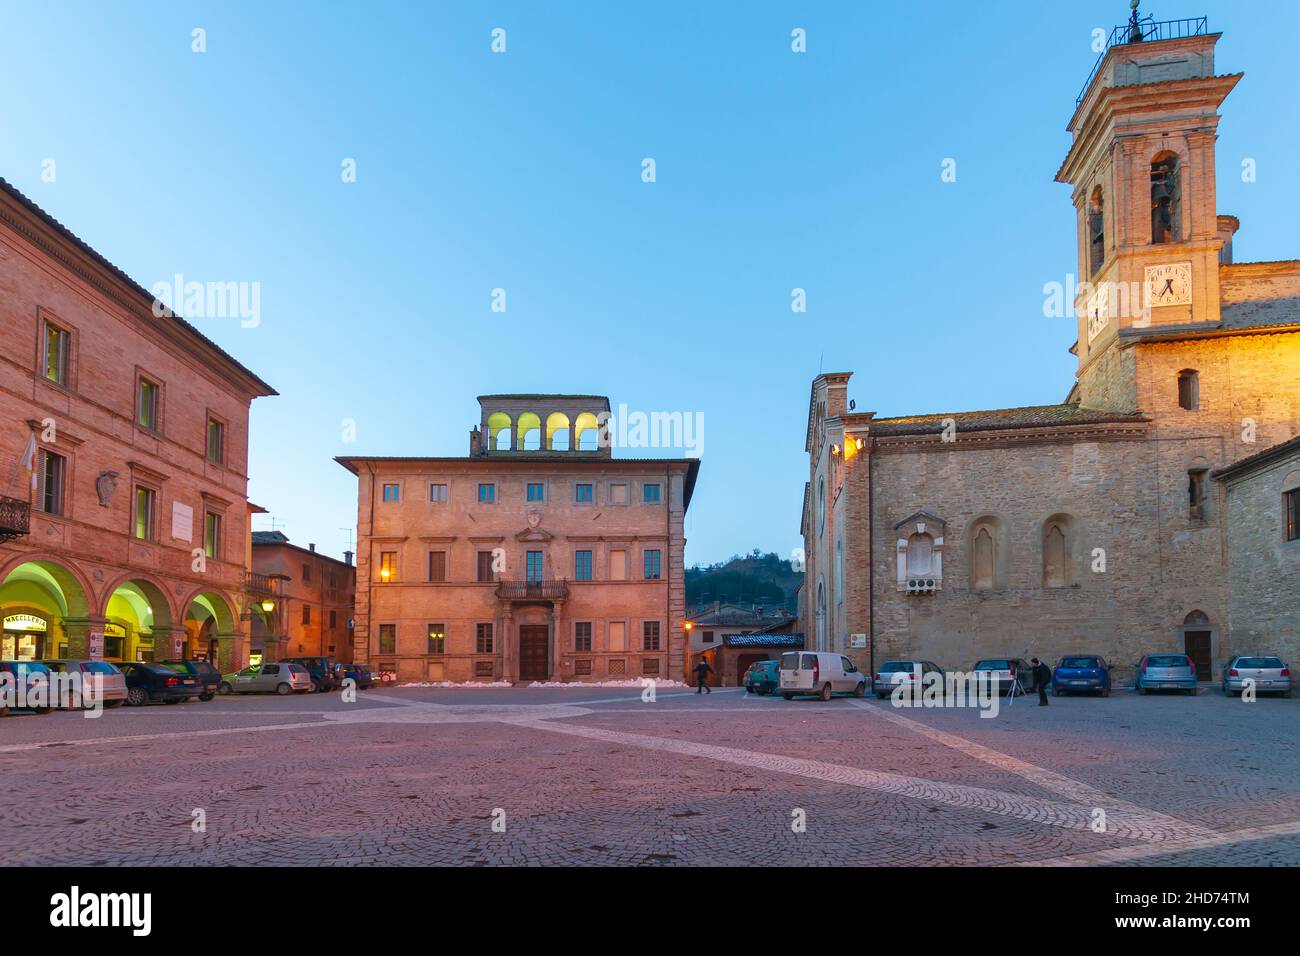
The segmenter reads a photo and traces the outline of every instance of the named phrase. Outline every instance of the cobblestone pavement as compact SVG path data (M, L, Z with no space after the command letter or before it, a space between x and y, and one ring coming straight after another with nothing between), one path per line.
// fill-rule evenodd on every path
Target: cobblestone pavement
M986 720L973 709L898 709L878 700L789 701L721 689L708 696L661 688L652 703L628 689L482 689L387 688L361 692L355 704L334 695L255 696L107 711L95 720L70 711L0 719L0 844L5 864L138 865L160 864L747 865L783 864L1052 865L1300 865L1300 701L1275 698L1246 703L1204 690L1201 695L1054 699L1048 709L1024 699ZM191 826L200 809L207 820L203 833Z

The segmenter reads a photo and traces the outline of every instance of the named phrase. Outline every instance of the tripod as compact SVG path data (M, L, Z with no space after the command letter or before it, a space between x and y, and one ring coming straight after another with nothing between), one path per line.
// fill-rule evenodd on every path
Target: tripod
M1018 676L1012 678L1011 685L1008 690L1006 695L1008 706L1014 703L1014 699L1018 696L1024 696L1026 692L1023 687Z

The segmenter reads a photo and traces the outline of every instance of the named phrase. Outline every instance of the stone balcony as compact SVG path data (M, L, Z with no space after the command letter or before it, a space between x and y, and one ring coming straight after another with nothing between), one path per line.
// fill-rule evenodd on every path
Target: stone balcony
M8 540L30 534L30 513L31 507L29 502L5 496L0 496L0 541Z

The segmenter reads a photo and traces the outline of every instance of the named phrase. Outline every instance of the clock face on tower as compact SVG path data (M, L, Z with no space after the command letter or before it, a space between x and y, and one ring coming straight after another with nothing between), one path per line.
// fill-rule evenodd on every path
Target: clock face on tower
M1150 307L1158 307L1191 304L1191 262L1146 266L1145 277L1146 300Z

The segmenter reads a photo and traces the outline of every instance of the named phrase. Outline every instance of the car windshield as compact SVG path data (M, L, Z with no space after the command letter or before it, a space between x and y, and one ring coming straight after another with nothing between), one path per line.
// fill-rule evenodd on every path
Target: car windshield
M1069 657L1063 659L1059 666L1064 668L1079 669L1086 669L1097 668L1100 666L1097 658L1091 657Z
M994 660L981 660L975 665L975 670L1011 670L1011 662L1006 659L996 659Z
M909 661L889 661L880 666L879 671L883 673L900 672L911 672L914 668L913 663Z
M111 675L121 673L113 664L101 661L91 661L83 665L85 671L94 674Z
M1236 667L1279 669L1285 666L1280 658L1272 657L1257 657L1253 658L1241 658L1236 663Z
M1188 666L1188 660L1185 656L1165 655L1159 655L1148 658L1148 666L1157 667L1184 667Z

